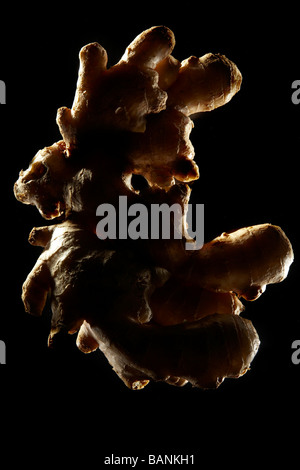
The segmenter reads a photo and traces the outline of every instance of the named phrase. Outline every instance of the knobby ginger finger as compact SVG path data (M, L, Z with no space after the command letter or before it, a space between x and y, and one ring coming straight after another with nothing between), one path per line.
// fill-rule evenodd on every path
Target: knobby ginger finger
M193 56L183 61L176 80L168 90L168 106L175 106L187 115L189 115L200 112L210 111L226 104L239 91L241 84L242 76L236 65L223 55L209 53L200 58Z
M292 247L290 242L281 228L270 224L261 224L240 229L230 233L225 233L203 246L201 250L193 255L181 269L183 277L194 285L198 284L205 288L221 292L228 292L233 291L247 300L255 300L263 293L267 285L280 282L286 277L294 257Z

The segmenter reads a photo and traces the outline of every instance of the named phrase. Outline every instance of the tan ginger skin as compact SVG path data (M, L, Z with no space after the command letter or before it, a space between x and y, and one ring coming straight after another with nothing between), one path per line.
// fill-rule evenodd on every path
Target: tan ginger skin
M268 284L281 282L287 275L294 256L291 244L281 228L267 223L225 233L195 251L186 251L187 228L185 215L191 192L189 182L199 179L198 166L194 160L195 152L190 140L194 113L210 111L227 103L240 89L242 76L235 64L220 54L207 54L200 58L192 57L180 62L171 55L175 45L174 35L167 27L159 26L144 31L130 44L118 64L107 69L107 52L97 43L87 44L80 52L80 66L76 92L72 108L61 107L56 114L62 140L38 152L26 171L21 171L14 188L16 198L23 203L35 205L45 219L59 218L57 224L32 229L29 239L31 244L43 247L43 251L24 283L22 297L26 311L34 315L41 315L47 301L51 304L52 316L49 345L54 346L56 336L60 331L78 332L76 344L85 354L100 348L115 371L130 389L141 389L151 380L182 386L188 382L197 387L216 388L227 377L239 377L247 371L259 347L259 338L251 322L238 315L245 310L241 299L254 300L262 294ZM108 203L116 205L120 195L127 196L129 205L138 202L149 208L152 203L181 204L183 238L166 240L100 240L96 234L96 209L99 204ZM133 183L133 175L142 175L146 183L137 189Z

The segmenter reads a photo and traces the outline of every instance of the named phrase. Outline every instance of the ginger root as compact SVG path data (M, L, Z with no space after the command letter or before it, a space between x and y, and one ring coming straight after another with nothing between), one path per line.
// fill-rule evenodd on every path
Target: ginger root
M160 380L181 385L187 381L197 386L206 388L218 386L225 377L236 377L246 372L258 348L259 340L256 332L250 321L233 314L224 315L221 309L219 314L208 312L206 318L199 321L182 321L176 325L164 325L164 321L158 323L153 307L148 304L152 291L164 281L168 274L161 269L145 266L135 258L133 253L120 250L116 251L105 249L100 241L78 225L66 221L56 226L34 229L30 237L31 244L46 246L23 286L23 300L28 313L40 315L44 307L47 294L51 292L52 321L48 344L53 346L57 332L63 329L74 334L78 329L77 346L85 353L92 351L98 347L103 351L115 371L126 384L134 389L141 388L149 379ZM202 308L205 312L205 305L202 301ZM211 310L209 301L207 307ZM186 306L181 304L182 310Z
M252 301L262 294L268 284L281 282L287 275L294 256L291 244L281 228L270 224L262 224L223 234L195 251L186 251L185 242L190 240L186 218L191 189L189 182L199 179L199 171L190 137L196 113L212 110L229 102L241 86L242 76L235 64L220 54L207 54L200 58L191 57L180 63L172 54L175 44L174 34L168 27L158 26L142 32L128 47L118 63L107 69L107 53L99 43L92 43L83 47L79 54L80 66L76 92L72 106L59 108L56 119L63 139L38 152L26 171L21 171L14 188L16 198L23 203L35 205L44 219L57 219L57 224L34 228L29 237L30 244L44 248L23 285L22 297L26 312L41 316L47 302L51 305L52 317L48 345L54 347L56 335L63 331L77 334L76 344L82 352L87 353L100 349L123 382L131 389L142 389L152 380L182 386L189 382L196 387L217 388L226 377L239 377L247 371L259 347L259 337L251 321L239 316L245 309L240 297ZM177 205L181 210L179 220L171 219L173 234L167 239L102 237L97 230L97 206L104 203L114 206L117 221L121 218L117 208L119 196L126 196L128 205L141 204L149 211L153 204Z

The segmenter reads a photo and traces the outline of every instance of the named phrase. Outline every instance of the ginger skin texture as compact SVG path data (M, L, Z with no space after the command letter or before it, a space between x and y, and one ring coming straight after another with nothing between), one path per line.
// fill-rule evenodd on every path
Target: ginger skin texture
M56 219L56 224L33 228L28 242L44 249L23 285L22 298L27 313L41 316L48 301L53 315L48 343L53 348L58 334L62 332L77 333L76 345L85 354L100 349L118 376L132 390L142 389L151 381L163 381L171 385L182 386L188 383L201 388L216 388L227 378L237 378L247 372L260 344L258 335L251 321L240 316L245 307L241 299L252 302L263 293L267 285L280 282L286 278L293 259L292 245L280 227L267 223L243 228L220 236L196 250L187 251L184 244L189 240L186 214L191 192L191 182L199 179L199 169L194 159L195 151L190 139L195 114L210 111L229 102L240 89L242 77L236 65L223 55L210 53L198 58L194 56L180 62L171 55L175 45L174 33L164 25L145 30L128 46L119 62L107 69L108 54L99 43L91 43L81 48L78 83L72 108L62 107L57 110L57 123L63 139L37 152L26 171L21 171L14 188L15 197L23 203L34 205L45 220ZM128 205L139 203L149 209L154 204L177 204L181 209L181 217L175 228L182 228L181 237L135 239L101 238L97 232L96 208L105 202L117 208L119 196L127 196Z

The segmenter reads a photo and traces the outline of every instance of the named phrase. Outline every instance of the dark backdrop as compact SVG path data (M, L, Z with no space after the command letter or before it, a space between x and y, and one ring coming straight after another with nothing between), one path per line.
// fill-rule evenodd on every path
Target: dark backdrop
M49 458L58 460L57 449L64 449L70 465L83 457L85 464L102 468L105 456L113 454L121 456L172 453L194 454L199 468L209 456L210 465L283 457L292 461L296 448L297 433L292 426L299 424L299 385L300 367L291 362L292 342L300 338L300 321L297 295L299 270L298 257L298 191L299 123L300 107L291 103L291 83L299 77L300 64L297 35L299 12L287 5L266 11L258 6L213 5L206 8L193 1L173 7L168 3L104 5L85 1L84 5L66 4L8 7L2 19L1 44L0 79L6 82L7 104L0 107L2 178L2 264L4 268L1 293L0 338L6 343L7 363L0 368L2 416L7 415L1 441L9 456L42 468ZM57 107L71 106L77 79L79 49L86 43L97 41L108 51L109 66L117 62L132 39L144 29L164 23L175 32L176 44L173 55L180 60L209 52L221 52L237 64L243 75L242 89L227 106L199 116L191 135L201 178L193 185L192 202L205 203L205 242L223 232L248 225L269 222L281 226L292 242L296 257L287 279L282 284L268 287L264 295L254 303L248 303L244 315L252 320L260 336L261 346L249 372L238 380L226 380L217 391L202 391L191 387L177 388L153 382L141 391L129 391L113 372L100 351L87 356L77 350L74 336L69 337L55 350L47 349L50 315L47 311L41 319L25 315L20 296L22 284L41 250L28 244L27 239L31 227L46 224L34 207L24 206L15 200L12 189L21 168L26 169L36 151L60 139L55 120ZM6 442L13 441L15 452L10 450Z

